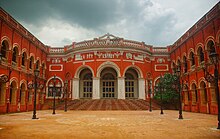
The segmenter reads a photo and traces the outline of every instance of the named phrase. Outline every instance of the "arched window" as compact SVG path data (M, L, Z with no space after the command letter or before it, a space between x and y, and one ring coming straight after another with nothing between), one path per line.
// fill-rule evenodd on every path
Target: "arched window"
M22 57L22 66L26 66L26 62L27 56L26 52L23 52Z
M203 80L200 84L200 90L201 94L200 92L202 102L205 103L209 102L208 101L208 95L206 89L206 85L204 81Z
M29 65L29 69L33 69L33 67L34 57L32 55L30 58Z
M80 84L79 86L80 90L80 96L78 97L83 98L92 98L93 86L92 77L92 73L90 69L87 68L83 69L80 73L80 77L79 75L80 79L80 82L79 80ZM66 75L66 77L68 76L70 75Z
M3 58L7 59L7 51L9 47L9 45L7 41L5 40L3 41L1 47L2 45L1 49L1 53Z
M62 91L62 85L61 81L57 78L55 76L55 80L53 77L49 82L48 91L48 95L46 96L50 97L54 97L53 96L55 92L55 97L59 97L57 98L61 97Z
M198 50L197 54L198 52L198 58L199 64L203 62L204 62L204 53L202 47L199 47Z
M101 91L100 89L101 95L100 93L101 98L115 98L117 95L117 72L112 68L108 67L104 69L103 69L101 73L101 77L100 81Z
M134 69L130 68L126 71L125 76L125 97L128 98L137 98L138 96L138 85L137 87L138 83L138 74Z
M207 48L209 55L211 53L215 53L216 52L215 48L214 43L212 40L209 40L208 44L207 42Z
M25 92L25 84L23 82L20 88L20 101L21 105L24 105L25 103L25 97L26 99Z
M6 83L0 83L0 105L4 105L5 104L6 96Z
M29 88L28 92L27 97L28 95L28 103L31 104L32 104L32 98L33 90L30 90Z
M216 53L216 48L215 50L214 42L211 40L209 40L207 44L208 58L210 57L208 56L212 53ZM210 62L210 59L209 60Z
M16 47L13 48L12 61L16 63L17 63L18 53L18 48Z
M36 65L36 69L39 69L39 60L37 60Z
M10 95L9 100L12 105L15 105L16 104L17 90L17 83L14 81L13 81L10 86Z
M188 104L189 100L190 102L189 93L188 86L185 82L183 85L183 87L184 97L182 97L186 99L183 100L185 104Z
M197 88L195 83L193 83L192 86L192 101L193 103L197 103L198 99L198 95Z
M179 59L177 62L177 67L180 72L182 68L181 67L181 63Z
M194 67L195 65L195 56L193 52L190 52L189 59L190 59L191 69L193 65Z
M187 67L188 69L187 63L187 59L185 55L183 58L184 73L188 72L187 71Z

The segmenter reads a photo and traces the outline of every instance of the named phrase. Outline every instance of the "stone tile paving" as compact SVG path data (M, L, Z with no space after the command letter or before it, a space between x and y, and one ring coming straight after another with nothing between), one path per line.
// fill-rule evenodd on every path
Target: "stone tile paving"
M217 115L212 115L196 113L183 112L184 119L182 120L177 119L178 117L178 111L170 111L166 110L164 115L160 115L160 110L154 110L153 112L145 111L72 111L64 112L60 110L56 111L56 115L52 115L52 110L47 110L45 111L37 111L37 116L39 119L32 120L32 112L15 113L11 114L0 115L0 139L47 139L62 139L75 138L80 139L89 138L87 139L96 138L100 139L103 138L108 138L115 139L119 138L134 139L143 139L147 138L152 139L220 139L220 130L216 130L217 120Z

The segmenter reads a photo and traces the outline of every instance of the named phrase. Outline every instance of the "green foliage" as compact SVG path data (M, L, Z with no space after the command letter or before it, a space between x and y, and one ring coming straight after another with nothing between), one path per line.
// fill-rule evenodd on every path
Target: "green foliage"
M176 75L173 75L169 73L166 73L160 80L157 85L157 86L154 87L154 94L155 92L154 98L157 100L161 101L161 92L162 94L162 103L166 103L175 104L178 102L178 83L179 81Z

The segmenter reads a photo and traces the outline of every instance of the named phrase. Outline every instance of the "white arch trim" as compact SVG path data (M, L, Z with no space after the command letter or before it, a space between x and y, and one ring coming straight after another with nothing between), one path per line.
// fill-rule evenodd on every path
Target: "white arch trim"
M153 85L155 86L156 85L156 81L160 79L160 76L159 76L155 78L154 77L154 81Z
M19 83L18 85L18 79L15 77L14 77L10 79L10 86L13 81L16 83L16 87L17 89L21 86L18 87Z
M62 84L62 87L64 87L64 83L62 79L58 76L56 74L56 78L60 80ZM51 77L47 80L46 85L48 88L48 84L50 80L54 78L54 76Z
M20 47L18 43L14 43L13 46L12 51L16 46L18 50L18 55L21 55L21 51L19 49Z
M138 78L143 78L143 74L141 70L138 66L134 65L129 65L131 66L127 66L124 71L123 73L123 77L125 77L125 75L126 71L130 68L135 70L138 74Z
M194 80L192 80L190 84L190 91L192 89L192 85L195 84L198 89L198 85L196 81Z
M207 46L209 41L213 41L214 45L215 43L215 38L212 36L208 36L205 41L205 50L208 50Z
M6 40L7 41L9 46L8 50L11 50L11 46L12 47L10 39L6 36L3 36L1 39L1 45L3 41Z
M82 66L78 67L75 73L74 78L79 78L80 74L82 70L88 68L92 73L93 78L94 76L94 72L92 68L90 66L86 65L80 65Z
M25 87L25 90L27 90L27 81L23 79L23 80L20 81L20 86L19 86L20 88L23 83L24 83Z
M97 71L97 75L95 76L100 77L100 75L103 69L107 67L111 67L111 68L115 69L116 73L117 71L117 76L120 77L121 77L120 70L120 69L117 64L116 64L113 62L107 61L103 63L98 67Z

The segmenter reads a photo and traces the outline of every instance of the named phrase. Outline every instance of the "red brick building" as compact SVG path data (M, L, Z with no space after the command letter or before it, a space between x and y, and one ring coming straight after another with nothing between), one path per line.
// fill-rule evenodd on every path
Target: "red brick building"
M57 90L56 99L63 98L64 83L67 79L68 85L69 99L108 99L112 98L119 99L144 99L148 100L149 96L148 87L153 89L161 74L172 73L177 64L181 66L181 82L185 85L182 90L183 102L183 109L187 111L217 114L217 104L216 93L212 84L208 83L204 77L203 67L208 64L207 70L213 73L214 66L210 64L208 56L211 50L220 53L220 3L218 3L205 15L187 31L172 45L165 47L156 47L140 42L117 37L108 33L103 36L90 40L79 42L74 42L70 45L59 48L48 47L41 42L4 10L0 8L0 36L1 42L0 51L2 55L2 59L0 65L0 76L8 75L9 79L7 83L0 82L0 113L24 111L33 110L33 105L34 89L30 88L34 80L34 69L40 69L40 74L37 80L40 86L37 90L37 109L41 109L45 101L53 98L52 90L54 83L54 77ZM152 86L149 86L148 78L152 79Z

